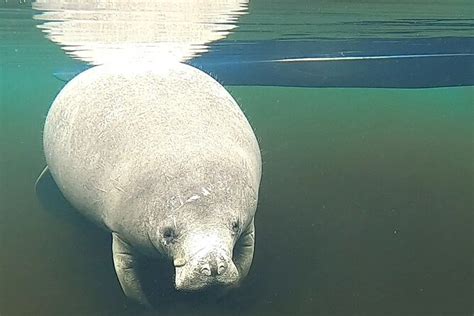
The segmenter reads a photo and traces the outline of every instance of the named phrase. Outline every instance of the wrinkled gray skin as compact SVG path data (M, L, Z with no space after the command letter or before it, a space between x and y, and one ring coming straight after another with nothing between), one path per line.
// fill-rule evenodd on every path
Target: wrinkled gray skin
M69 82L56 98L47 116L44 131L44 149L49 170L67 200L88 218L113 233L113 255L116 272L124 293L129 297L144 304L148 302L137 274L137 263L140 256L168 258L176 267L175 287L179 290L197 290L213 285L236 286L249 271L254 251L254 222L261 171L260 151L254 133L238 105L222 86L206 74L190 66L174 63L166 65L99 66L86 71Z

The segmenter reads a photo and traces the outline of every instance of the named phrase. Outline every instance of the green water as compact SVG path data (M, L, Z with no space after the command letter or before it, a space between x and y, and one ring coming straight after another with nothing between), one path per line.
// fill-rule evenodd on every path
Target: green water
M250 273L242 287L220 301L187 301L165 296L158 315L472 315L473 271L473 120L474 88L470 87L402 90L392 89L313 89L265 87L228 87L242 107L254 128L262 149L263 175L257 218L257 241L255 259ZM64 84L53 77L52 73L65 65L79 64L69 58L55 45L47 41L37 29L29 11L2 10L0 17L0 264L0 315L135 315L145 313L124 298L113 269L109 235L83 220L72 221L41 209L34 194L34 182L45 164L42 151L42 125L52 100ZM247 27L251 27L250 14L244 17ZM253 8L259 8L265 2L254 1ZM244 38L246 34L237 32L232 36ZM439 9L437 14L448 14L448 10ZM459 14L466 13L453 4Z

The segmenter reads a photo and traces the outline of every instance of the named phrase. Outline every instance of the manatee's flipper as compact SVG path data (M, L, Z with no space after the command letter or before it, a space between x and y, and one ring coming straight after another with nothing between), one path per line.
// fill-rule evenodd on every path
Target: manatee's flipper
M78 213L65 211L66 210L76 210L66 199L61 192L50 172L48 167L46 166L36 181L35 186L35 192L38 199L41 205L47 210L54 213L60 217L69 216L79 217Z
M254 220L252 220L245 232L241 236L237 242L235 246L234 253L234 262L238 270L240 275L240 279L243 279L248 273L253 259L255 240L255 231Z
M131 247L120 238L117 234L113 233L113 239L112 243L113 257L114 264L117 276L124 293L127 297L141 304L149 307L150 305L144 291L138 275L139 263L139 255L135 253Z
M42 205L47 204L51 199L59 199L64 198L59 190L59 189L50 172L48 167L46 166L41 173L37 179L35 183L35 192Z

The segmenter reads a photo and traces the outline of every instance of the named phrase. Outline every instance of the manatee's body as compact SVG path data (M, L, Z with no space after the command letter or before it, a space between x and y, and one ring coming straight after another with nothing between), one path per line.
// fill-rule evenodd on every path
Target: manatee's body
M261 170L261 160L258 144L251 128L237 104L221 85L204 73L190 66L172 63L168 65L132 65L125 69L111 66L99 66L86 71L69 82L56 98L48 114L44 130L44 149L49 170L61 191L69 202L87 217L113 233L114 262L122 288L129 297L146 302L139 278L136 273L135 261L138 256L157 256L174 261L176 268L176 288L186 290L198 289L217 284L226 286L236 284L247 274L253 256L254 230L253 220L256 208Z

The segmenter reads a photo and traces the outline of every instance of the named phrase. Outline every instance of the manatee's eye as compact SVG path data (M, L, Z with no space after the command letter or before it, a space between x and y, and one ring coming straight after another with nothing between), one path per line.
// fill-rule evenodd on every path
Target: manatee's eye
M231 230L232 228L233 233L238 233L240 229L240 224L239 220L234 220L231 225Z
M162 235L165 243L168 244L173 243L175 240L177 235L175 231L172 227L165 227L162 232Z

